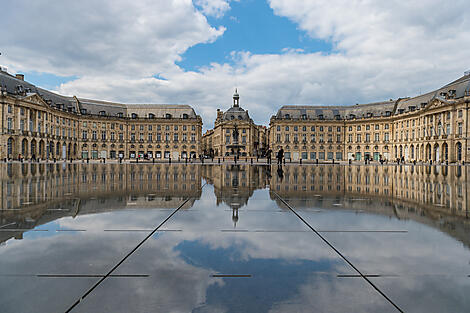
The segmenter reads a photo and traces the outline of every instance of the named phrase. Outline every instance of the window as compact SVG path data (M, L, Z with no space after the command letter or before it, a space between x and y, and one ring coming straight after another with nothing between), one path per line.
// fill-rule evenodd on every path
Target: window
M458 135L460 135L461 136L463 132L462 125L462 123L458 123Z
M337 132L341 132L341 127L337 127Z
M132 119L135 119L139 116L135 113L132 113L131 116Z
M188 119L188 114L183 114L183 119Z
M315 130L315 126L311 126L311 131L314 132Z
M154 119L155 118L155 114L151 113L149 113L148 116L149 119Z
M229 135L227 136L226 137L225 143L228 144L230 143L230 136Z
M99 114L101 116L105 116L106 114L106 112L104 111L100 111Z
M379 125L377 123L375 126L375 130L379 130Z
M242 136L242 143L246 144L246 136Z
M161 133L157 133L156 137L156 141L159 142L161 141Z
M131 142L135 142L135 133L131 133L131 134L130 138Z
M92 139L95 140L97 139L97 132L96 131L92 131Z
M106 133L107 132L103 131L101 133L101 138L102 140L106 140Z
M7 129L10 130L12 129L12 118L8 118L7 121Z
M357 131L361 131L361 126L357 126Z
M285 141L283 142L289 142L290 141L289 138L289 134L285 134Z
M179 138L178 133L174 133L174 142L178 142Z
M357 137L356 142L361 142L361 134L357 134Z
M379 133L375 133L374 136L374 141L378 142L379 140Z
M281 136L282 135L278 134L276 136L276 141L277 143L281 142Z
M389 129L389 124L385 124L384 127L384 129Z
M285 131L289 131L289 126L285 126Z
M12 106L10 105L8 105L8 113L12 113Z
M277 131L281 131L279 130L281 129L279 125L276 127Z
M462 110L458 110L458 118L461 118L463 115L463 111Z
M172 117L172 115L168 113L166 113L165 118L167 119L171 119Z
M370 125L366 125L366 130L370 130Z
M111 140L115 140L115 132L111 132L110 137L111 135Z
M365 142L370 142L370 135L371 134L367 133L365 135Z
M296 131L298 131L298 127L296 126L294 126L294 131L298 132Z

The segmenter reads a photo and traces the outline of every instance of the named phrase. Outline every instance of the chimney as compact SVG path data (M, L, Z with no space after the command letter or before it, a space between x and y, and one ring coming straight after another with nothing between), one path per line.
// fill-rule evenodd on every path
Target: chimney
M20 74L18 73L14 76L18 79L24 81L24 74Z

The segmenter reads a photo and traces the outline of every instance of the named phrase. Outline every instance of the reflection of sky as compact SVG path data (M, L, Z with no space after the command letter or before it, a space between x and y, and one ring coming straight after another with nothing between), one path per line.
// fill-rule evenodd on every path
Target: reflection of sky
M147 274L144 278L109 278L77 307L76 312L93 312L99 307L102 312L289 312L389 312L393 308L375 291L360 278L339 278L337 274L356 274L353 270L287 209L278 205L267 189L254 190L245 205L239 209L236 229L233 224L229 192L222 193L225 201L217 203L214 186L206 185L192 206L178 211L162 228L176 231L158 232L148 240L119 267L115 274ZM400 219L383 202L371 200L360 205L365 209L358 213L356 205L331 208L328 202L310 202L302 208L295 208L303 218L318 230L403 230L405 233L356 233L326 232L322 235L366 274L386 274L399 276L371 279L407 312L465 312L470 306L467 296L470 292L470 254L466 246L422 217L418 220ZM56 220L37 226L47 232L25 232L23 240L9 240L5 246L0 247L0 274L103 274L118 262L170 214L172 210L146 207L124 208L114 211L106 207L107 212L74 216L61 216ZM0 306L2 312L33 312L62 311L88 289L95 280L50 280L12 276L0 280ZM211 274L251 274L252 278L213 278ZM89 201L90 212L100 212L100 202ZM49 297L51 292L67 301L55 301ZM112 229L119 230L143 229L148 231L103 231ZM380 214L368 212L368 208L379 208ZM57 232L61 229L86 231ZM267 229L275 232L259 232Z

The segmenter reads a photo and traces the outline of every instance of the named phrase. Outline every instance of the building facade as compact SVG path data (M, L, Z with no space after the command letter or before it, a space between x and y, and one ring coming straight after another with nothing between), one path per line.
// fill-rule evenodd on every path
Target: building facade
M204 154L211 157L231 157L235 156L242 157L260 157L264 155L267 147L267 130L265 126L260 125L256 125L250 117L247 110L240 107L239 102L239 95L236 90L233 99L233 106L223 113L219 108L217 111L217 116L214 124L214 128L206 132L203 137L202 148Z
M62 96L37 87L25 81L23 75L13 76L0 70L0 98L2 122L2 129L0 151L0 158L17 159L21 158L48 159L134 159L138 158L157 159L182 159L199 156L201 152L202 120L189 105L131 104L124 104Z
M377 103L342 106L309 106L287 105L280 108L276 115L271 118L269 132L269 143L274 152L283 149L287 159L320 161L331 160L394 160L398 158L407 162L417 161L428 162L470 162L470 147L468 143L470 136L468 127L470 94L470 73L466 72L463 77L435 91L412 98L404 98Z

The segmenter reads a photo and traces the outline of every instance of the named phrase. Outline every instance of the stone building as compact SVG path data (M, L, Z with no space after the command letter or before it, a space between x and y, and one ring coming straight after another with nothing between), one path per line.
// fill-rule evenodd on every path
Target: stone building
M96 159L100 158L115 159L119 158L128 159L143 158L154 159L196 157L201 153L202 120L189 105L131 104L124 104L62 96L32 85L24 80L24 76L20 74L14 76L0 70L0 109L2 117L2 129L0 151L0 158L81 159Z
M215 121L214 128L206 132L203 137L202 148L205 155L217 157L233 156L246 157L255 157L264 155L267 144L267 131L265 126L256 125L250 117L247 110L243 109L239 104L239 95L236 90L233 99L233 106L224 112L217 110L217 117Z
M441 162L445 161L454 162L470 161L469 131L468 126L470 95L470 73L466 72L463 77L437 90L412 98L404 98L376 103L342 106L288 105L281 107L275 116L270 119L269 143L273 151L284 149L286 159L299 160L362 160L366 158L373 160L393 160L398 158L408 161Z

